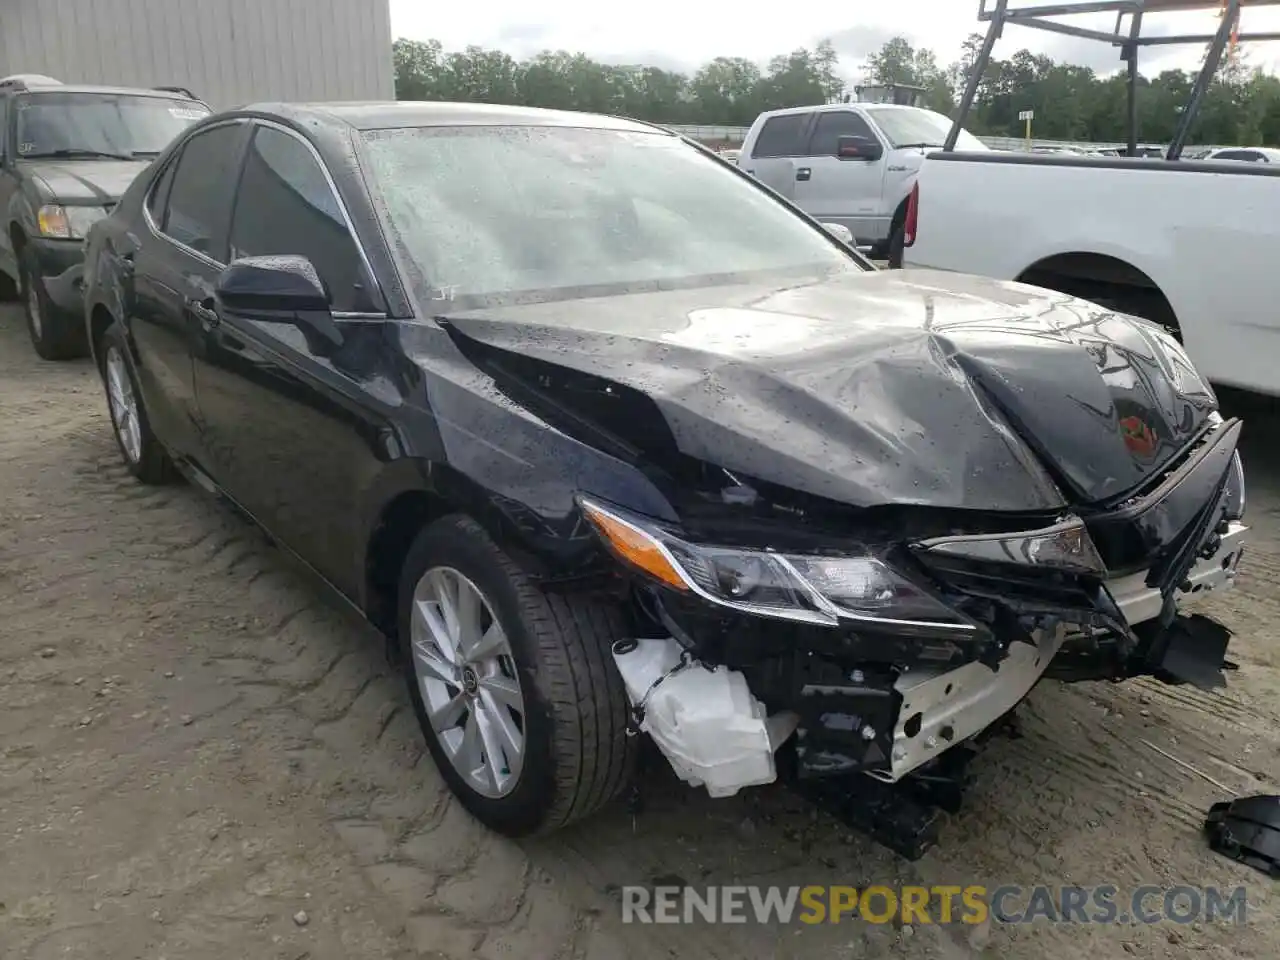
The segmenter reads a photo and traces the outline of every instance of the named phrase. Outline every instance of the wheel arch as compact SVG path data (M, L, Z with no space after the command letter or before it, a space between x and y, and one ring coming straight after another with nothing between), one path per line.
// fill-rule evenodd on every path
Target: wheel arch
M536 578L580 561L584 553L595 551L591 542L571 541L567 531L554 528L551 519L535 514L516 500L502 496L445 463L406 457L392 462L367 494L361 562L361 595L358 602L367 619L389 639L396 640L400 572L416 537L427 525L451 513L464 514L479 524L526 571ZM576 519L571 516L565 522L572 526Z
M890 221L890 225L889 236L891 237L898 226L905 222L907 212L910 200L911 192L910 189L896 207Z
M89 343L90 355L96 367L101 365L101 356L100 345L108 329L116 322L116 318L112 311L103 303L97 302L92 307L89 314Z
M1015 277L1015 281L1037 286L1108 305L1124 305L1128 311L1166 326L1176 332L1180 329L1177 313L1165 292L1150 274L1123 257L1079 249L1045 256L1030 265Z
M369 621L390 639L397 635L399 576L410 549L419 532L432 522L451 512L451 504L437 493L422 486L414 486L395 493L379 507L364 538L363 575L363 594L360 605Z

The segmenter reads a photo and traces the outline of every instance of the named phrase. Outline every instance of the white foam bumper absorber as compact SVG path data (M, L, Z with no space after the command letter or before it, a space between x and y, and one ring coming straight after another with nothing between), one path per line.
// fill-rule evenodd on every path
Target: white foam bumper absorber
M771 783L776 779L775 750L796 730L798 715L783 712L768 718L765 706L752 695L743 674L724 667L712 669L694 660L681 667L683 649L675 639L628 640L616 645L613 656L624 681L629 701L642 717L638 728L649 735L667 758L678 777L694 786L704 786L712 797L732 796L744 787Z

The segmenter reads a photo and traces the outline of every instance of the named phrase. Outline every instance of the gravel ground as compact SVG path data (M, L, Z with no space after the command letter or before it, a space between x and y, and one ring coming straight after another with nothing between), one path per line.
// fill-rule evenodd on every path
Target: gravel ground
M0 309L0 876L0 958L226 958L637 958L1045 957L1277 957L1280 953L1277 895L1269 880L1208 853L1197 832L1205 809L1226 792L1158 753L1152 743L1236 792L1275 791L1280 757L1280 664L1276 614L1280 599L1280 453L1267 449L1268 417L1253 420L1248 459L1255 538L1236 591L1203 602L1238 632L1234 655L1241 665L1228 692L1214 695L1156 684L1041 686L1023 709L1024 738L995 741L979 759L965 811L946 825L941 846L910 865L806 808L781 787L715 802L660 776L640 817L615 808L577 829L532 843L512 844L481 831L447 795L417 732L401 682L387 671L378 639L331 605L253 530L190 487L142 489L119 467L97 378L88 363L43 364L33 356L15 309ZM1071 883L1249 885L1248 925L895 927L855 923L815 926L622 926L618 887L662 877L698 884Z

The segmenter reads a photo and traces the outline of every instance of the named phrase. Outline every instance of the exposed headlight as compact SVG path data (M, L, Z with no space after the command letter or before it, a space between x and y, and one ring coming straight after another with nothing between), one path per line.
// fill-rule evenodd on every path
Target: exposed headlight
M1229 469L1225 500L1226 520L1238 521L1243 519L1246 506L1245 481L1241 458L1238 449L1233 454Z
M50 238L73 239L83 239L92 225L107 216L108 212L105 208L88 206L64 206L56 204L41 206L37 214L37 223L41 236Z
M577 501L587 518L618 559L674 589L689 592L718 605L760 616L832 626L848 621L871 621L883 626L938 629L975 633L977 626L873 556L809 556L690 543L654 522L583 496Z
M1048 528L1004 534L942 537L921 542L918 546L924 551L982 561L1012 564L1034 568L1047 568L1102 577L1106 575L1106 567L1082 520L1076 517L1070 517Z

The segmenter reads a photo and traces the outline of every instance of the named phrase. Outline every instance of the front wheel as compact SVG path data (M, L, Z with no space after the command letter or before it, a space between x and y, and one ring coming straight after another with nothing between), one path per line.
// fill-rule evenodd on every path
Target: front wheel
M153 485L171 482L176 474L172 461L152 431L137 382L127 358L127 345L122 326L116 323L104 335L101 356L101 371L114 435L129 472L143 483Z
M34 255L28 246L20 255L20 286L29 335L37 356L49 361L72 359L84 355L83 332L78 318L59 309L47 293Z
M627 735L627 696L611 654L612 644L623 636L621 615L613 605L585 595L545 593L471 518L453 514L422 530L411 548L400 581L399 634L402 660L415 710L438 770L467 810L490 829L514 837L552 831L591 814L617 795L632 769L636 739Z

